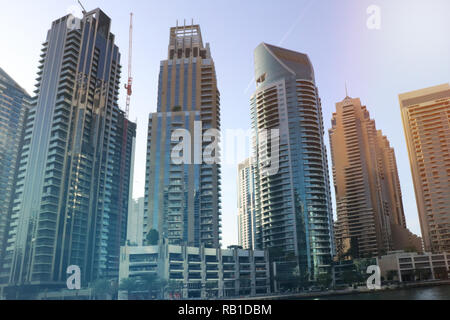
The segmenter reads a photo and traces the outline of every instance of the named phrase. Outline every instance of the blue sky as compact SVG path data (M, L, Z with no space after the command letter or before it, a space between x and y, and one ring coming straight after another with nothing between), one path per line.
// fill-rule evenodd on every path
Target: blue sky
M253 51L259 43L265 42L306 53L310 56L315 69L317 85L322 99L325 126L328 131L335 103L344 99L346 81L350 96L359 97L368 108L377 125L387 136L396 152L408 225L413 232L420 234L416 203L398 101L398 93L449 82L450 68L450 43L448 33L450 29L450 0L290 0L268 1L208 0L188 1L184 0L160 1L128 0L84 0L84 6L89 10L100 6L113 20L112 29L122 53L123 83L126 83L129 11L135 13L134 52L134 95L132 99L131 120L138 120L138 136L135 175L135 197L143 196L148 113L156 111L159 62L167 58L169 30L177 21L192 20L201 25L204 41L210 43L217 70L218 81L222 99L222 129L248 129L250 125L249 99L253 91ZM11 1L1 0L0 23L0 66L31 93L34 88L40 48L52 21L66 14L68 8L77 2L73 0L23 0ZM225 166L223 172L223 245L237 244L236 166ZM369 16L366 11L371 4L381 7L381 30L369 30L365 24ZM120 102L124 105L125 97L123 89Z

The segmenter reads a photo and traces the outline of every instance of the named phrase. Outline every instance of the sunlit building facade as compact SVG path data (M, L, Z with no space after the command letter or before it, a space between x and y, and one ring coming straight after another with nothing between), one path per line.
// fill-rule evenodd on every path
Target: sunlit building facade
M321 102L315 80L313 67L307 55L263 43L255 49L255 76L257 88L251 100L252 128L255 134L255 187L256 191L255 236L256 248L269 249L272 262L277 262L277 274L284 273L286 282L290 282L290 276L299 276L306 281L316 279L321 273L329 273L331 261L334 254L333 221L326 148L324 141L324 131ZM273 133L278 130L279 139L273 139ZM262 138L266 132L267 139Z
M160 68L157 112L150 114L148 130L147 165L145 197L145 222L147 226L147 233L151 230L156 230L161 238L174 245L185 245L197 247L201 245L213 248L220 248L221 234L221 169L219 161L206 162L203 156L210 143L217 140L207 135L212 130L220 131L220 95L217 85L216 72L209 44L204 45L200 26L192 24L171 28L167 60L161 62ZM181 142L188 145L183 152L175 153L183 155L183 161L177 162L172 157L174 149ZM172 138L180 129L188 133L189 137L181 137ZM219 150L213 156L220 158Z
M99 9L84 13L82 20L66 16L54 21L42 49L35 96L26 124L26 128L15 187L8 242L1 275L1 281L12 287L18 286L23 294L31 294L33 289L66 286L67 266L74 265L80 266L82 286L100 278L111 279L118 276L120 246L125 244L126 238L132 152L135 137L136 125L126 119L124 112L119 109L118 102L121 70L119 49L115 44L115 36L110 32L111 20Z
M422 234L426 251L435 253L450 252L450 246L450 110L450 84L445 84L437 86L402 94L399 97L403 122L414 184Z
M336 104L336 113L333 114L332 127L329 132L332 155L334 182L336 194L337 210L337 218L335 232L337 252L340 259L347 257L354 259L375 257L393 250L410 249L421 250L420 241L407 230L395 153L387 138L378 130L366 107L362 105L360 99L353 99L347 96L343 101Z

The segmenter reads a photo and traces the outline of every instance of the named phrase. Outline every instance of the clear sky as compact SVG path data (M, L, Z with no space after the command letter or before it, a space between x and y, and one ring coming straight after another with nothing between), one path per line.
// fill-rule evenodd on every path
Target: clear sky
M345 83L347 82L350 96L359 97L368 108L377 125L387 136L396 152L408 225L413 232L420 234L416 203L398 101L398 93L450 82L450 18L450 1L446 0L257 0L195 0L150 1L138 0L83 0L87 11L100 6L112 19L112 29L122 53L123 83L126 83L129 12L135 13L134 48L134 95L132 99L131 119L138 122L134 197L144 195L147 127L148 113L156 111L159 62L167 58L169 28L185 20L201 24L204 42L210 42L222 98L222 129L248 129L250 125L249 99L253 91L253 51L259 43L265 42L309 54L315 69L316 80L322 100L326 131L331 127L331 118L336 103L345 97ZM77 4L75 0L0 0L0 66L29 92L33 92L41 46L52 21L66 14L69 7ZM223 170L223 245L237 244L236 165L226 165ZM371 4L381 7L381 30L369 30L366 23L369 17L366 11ZM125 92L122 88L121 105L125 100Z

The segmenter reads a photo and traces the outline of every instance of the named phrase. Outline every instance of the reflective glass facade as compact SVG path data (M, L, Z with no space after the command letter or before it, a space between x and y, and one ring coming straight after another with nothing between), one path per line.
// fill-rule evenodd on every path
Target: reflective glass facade
M31 103L29 95L0 67L0 267L3 261L2 259L7 239L8 231L7 227L8 223L12 196L17 173L17 165L18 157L21 147L25 120Z
M118 274L120 246L126 242L127 218L133 143L137 126L127 120L117 104L121 74L120 55L114 36L110 32L111 20L100 9L85 13L79 24L79 28L69 28L67 16L54 21L43 46L38 74L36 95L27 120L12 208L8 244L1 274L1 281L13 285L35 285L40 286L65 285L67 277L66 269L70 265L80 266L82 283L86 285L98 278L115 278Z
M149 120L144 222L148 233L152 229L157 230L161 238L167 239L170 244L197 246L203 245L215 248L220 246L221 201L220 196L220 163L208 165L199 157L210 143L201 138L208 129L216 129L220 131L220 94L217 88L215 69L208 43L204 47L199 25L171 28L168 60L161 61L157 112L150 114ZM174 147L179 144L179 140L172 141L173 132L182 128L190 134L191 158L188 163L175 164L171 156Z
M251 157L238 165L238 179L237 183L238 191L238 225L239 245L246 250L255 248L254 234L255 232L255 172Z
M332 211L326 148L324 142L324 132L321 103L315 83L313 68L309 59L306 55L262 43L255 51L255 74L257 81L257 89L251 100L252 127L256 135L263 130L279 130L280 139L269 143L258 138L255 139L256 183L255 241L258 248L269 249L272 261L277 262L278 271L284 270L288 282L290 276L299 276L305 279L315 280L319 274L328 272L334 251L332 221ZM280 168L275 174L267 172L266 168L268 156L273 157L272 165L276 164ZM276 147L279 151L278 156L274 151Z

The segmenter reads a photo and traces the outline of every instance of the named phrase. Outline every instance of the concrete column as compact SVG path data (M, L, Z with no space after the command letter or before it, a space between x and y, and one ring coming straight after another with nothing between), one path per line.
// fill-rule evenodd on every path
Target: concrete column
M219 277L218 290L218 298L223 298L224 296L224 272L223 267L222 250L220 249L218 249L218 259L219 263L218 268Z
M251 251L249 256L250 260L251 276L251 295L254 296L256 295L256 269L255 260L254 251Z
M432 279L432 280L436 280L436 278L434 270L434 265L432 259L432 254L430 254L429 257L429 261L431 269Z

